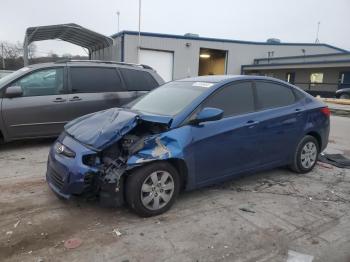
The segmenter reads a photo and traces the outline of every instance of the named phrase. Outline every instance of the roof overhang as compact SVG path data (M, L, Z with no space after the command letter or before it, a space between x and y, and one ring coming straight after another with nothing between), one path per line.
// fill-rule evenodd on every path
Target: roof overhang
M27 28L25 35L25 44L28 45L35 41L59 39L88 49L90 52L113 45L113 39L109 37L90 30L83 27L79 25L72 23L68 24L64 24L44 26L32 27Z
M295 69L302 68L300 69L311 68L324 68L345 67L350 67L350 60L343 60L339 61L329 61L315 62L293 63L274 63L268 64L254 65L242 65L242 71L252 71L267 70L288 69Z

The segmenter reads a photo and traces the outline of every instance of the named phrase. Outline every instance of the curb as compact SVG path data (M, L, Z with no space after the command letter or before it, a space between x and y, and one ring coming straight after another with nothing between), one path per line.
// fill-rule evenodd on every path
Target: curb
M331 108L329 107L330 110L333 116L334 115L339 116L350 117L350 110L339 109Z

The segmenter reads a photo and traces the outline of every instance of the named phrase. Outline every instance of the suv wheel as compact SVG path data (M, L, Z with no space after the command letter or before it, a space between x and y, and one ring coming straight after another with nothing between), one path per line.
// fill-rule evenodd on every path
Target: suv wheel
M313 136L307 135L300 141L294 154L293 162L291 166L292 170L298 173L306 173L311 171L314 167L317 161L317 159L319 152L319 146L318 142Z
M128 176L126 183L126 201L131 209L140 216L147 217L161 214L168 210L173 204L179 192L179 174L173 166L165 162L156 162L137 169Z
M350 95L348 94L342 94L341 96L340 94L340 99L350 99Z

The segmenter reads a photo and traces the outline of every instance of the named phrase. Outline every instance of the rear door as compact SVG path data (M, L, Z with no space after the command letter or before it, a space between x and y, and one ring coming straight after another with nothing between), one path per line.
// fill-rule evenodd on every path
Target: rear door
M132 95L125 88L120 75L116 67L78 67L73 66L68 67L69 75L69 86L68 105L70 113L70 120L80 116L99 111L114 107L119 107L126 103L130 100Z
M302 101L298 101L291 87L274 82L266 81L256 81L255 85L257 101L257 109L256 118L259 122L257 131L261 134L261 138L259 146L261 150L261 165L267 165L288 162L300 137L306 120Z
M12 139L32 137L43 136L51 136L59 134L62 130L64 125L69 119L66 106L68 97L66 87L65 67L61 66L36 70L27 74L19 79L11 83L9 86L21 86L23 93L22 97L8 98L4 97L2 103L2 114L8 136Z

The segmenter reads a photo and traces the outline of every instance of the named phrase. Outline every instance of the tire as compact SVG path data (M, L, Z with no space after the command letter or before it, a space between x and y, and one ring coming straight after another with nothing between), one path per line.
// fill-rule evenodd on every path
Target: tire
M314 167L317 162L317 158L319 153L319 144L316 138L312 136L308 135L306 135L299 143L294 154L293 161L293 162L290 166L290 167L294 172L303 174L306 173L310 172ZM307 164L308 162L309 159L309 164Z
M350 95L348 94L341 94L340 97L340 99L350 99Z
M179 194L180 184L180 178L176 169L170 164L166 162L155 162L139 168L129 174L126 182L125 193L126 201L130 209L137 214L143 217L155 216L163 213L170 209Z

